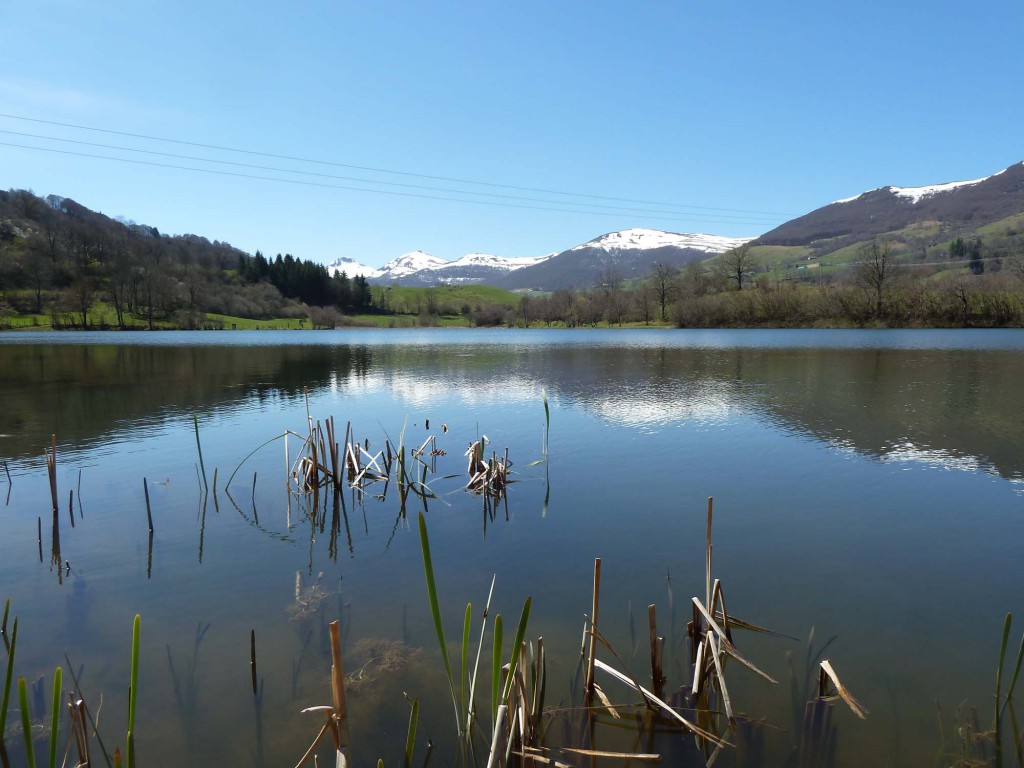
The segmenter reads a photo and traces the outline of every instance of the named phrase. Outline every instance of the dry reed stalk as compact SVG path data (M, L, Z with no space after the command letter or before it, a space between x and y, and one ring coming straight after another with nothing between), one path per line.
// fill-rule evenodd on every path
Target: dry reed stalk
M592 750L579 748L565 747L561 751L592 757L602 757L626 760L653 761L659 761L663 758L660 754L638 753L615 752L599 750Z
M717 682L717 686L721 696L727 718L732 725L735 721L735 719L725 679L723 665L721 658L722 651L714 635L708 635L707 640L711 653L711 657L715 670Z
M657 635L656 620L656 609L653 603L648 606L649 642L651 663L652 687L656 695L662 696L665 677L662 670L664 638Z
M742 655L729 640L725 632L713 618L697 597L693 597L692 601L709 626L718 636L724 651L755 673L772 683L778 683L775 679L760 669Z
M148 524L149 533L152 534L154 530L153 521L151 512L150 499L148 491L148 484L145 476L143 480L144 488L144 493Z
M525 749L522 751L513 751L510 753L524 759L524 761L554 766L554 768L575 768L570 764L547 757L539 753L540 749Z
M712 528L713 506L713 497L708 497L707 512L706 547L706 596L705 603L711 606L712 590Z
M593 692L596 642L596 632L598 616L600 589L601 559L595 557L592 599L592 609L590 621L590 636L588 650L587 670L585 680L585 697L584 706L588 708L591 706Z
M825 659L820 662L821 673L819 680L819 697L824 698L830 698L827 694L827 684L824 679L826 675L834 685L838 695L860 719L865 719L868 713L867 709L854 698L840 681L829 660Z
M250 652L251 680L253 693L254 697L258 693L257 678L256 645L255 631L252 627L250 638Z
M487 768L505 768L505 763L506 745L507 741L506 734L505 723L508 713L508 706L505 704L500 704L497 709L494 729L492 735L491 745L487 763Z
M56 471L56 438L55 433L51 435L51 448L46 456L46 460L49 483L50 487L52 504L55 516L58 508L58 501Z
M327 435L328 445L331 462L331 479L337 486L340 482L339 465L339 446L335 439L334 417L332 415L327 422Z
M344 686L344 671L340 635L340 623L337 619L329 624L332 659L331 675L333 712L332 717L333 726L332 731L338 756L348 762L349 732L349 725L347 717L347 704Z
M695 734L715 744L729 744L715 735L691 722L678 713L674 708L645 688L639 685L622 673L599 660L595 660L595 664L597 668L607 673L620 682L636 690L648 701L662 710L671 717L679 722Z
M74 741L78 756L78 762L75 768L90 768L91 764L88 741L88 733L86 727L86 709L84 699L76 699L73 695L69 694L68 708L71 725L71 732L70 739Z

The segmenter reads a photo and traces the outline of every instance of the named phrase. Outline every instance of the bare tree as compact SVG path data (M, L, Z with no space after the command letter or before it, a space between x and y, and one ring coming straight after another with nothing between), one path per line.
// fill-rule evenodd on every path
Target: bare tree
M679 271L677 268L664 264L655 264L648 278L653 288L660 307L661 320L666 321L666 306L673 296L675 287L675 279Z
M633 292L633 300L638 316L642 318L645 325L650 325L651 316L655 305L655 297L659 295L657 287L646 284L640 284ZM662 303L662 317L664 320L664 303Z
M744 243L743 245L722 254L719 262L727 277L735 283L738 290L742 290L745 276L756 268L757 264L756 256L751 251L751 243Z
M876 239L862 247L859 253L861 259L854 266L856 283L870 294L874 302L874 311L876 316L881 316L883 311L886 292L891 286L897 276L898 270L892 259L890 242Z

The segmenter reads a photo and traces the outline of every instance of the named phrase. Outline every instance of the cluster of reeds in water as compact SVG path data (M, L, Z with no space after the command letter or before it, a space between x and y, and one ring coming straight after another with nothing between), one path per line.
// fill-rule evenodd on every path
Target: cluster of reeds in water
M546 708L547 660L543 637L531 642L526 636L532 600L526 598L510 648L504 649L502 614L493 617L488 675L482 670L495 578L490 585L474 648L473 604L466 605L457 658L452 657L445 630L425 517L421 511L418 520L427 596L451 699L457 738L456 764L498 768L529 764L567 766L580 759L659 760L663 756L653 751L610 751L598 748L597 734L604 717L621 720L628 711L637 721L637 742L646 733L651 747L657 731L693 737L685 764L711 766L732 743L730 737L754 723L736 712L726 679L726 669L735 661L771 683L777 682L742 655L733 642L733 630L768 631L728 614L722 582L712 577L712 500L708 502L705 596L692 598L693 617L688 626L690 653L687 679L668 697L664 663L665 638L658 635L655 605L648 606L650 677L649 688L630 672L597 626L600 607L601 559L595 560L592 606L585 625L575 680L584 682L576 706ZM868 713L845 689L829 660L820 660L817 694L807 703L798 766L825 766L834 747L830 704L842 699L859 718ZM332 673L333 704L303 710L325 714L327 720L298 766L311 759L320 741L330 732L335 740L336 765L347 765L348 755L344 677ZM617 704L596 678L596 671L632 692L635 700ZM403 764L410 767L414 750L419 702L413 699ZM546 746L546 738L557 718L563 728L560 746ZM478 702L481 677L490 682L490 698ZM332 644L335 671L342 668L339 646ZM611 656L617 665L598 657Z

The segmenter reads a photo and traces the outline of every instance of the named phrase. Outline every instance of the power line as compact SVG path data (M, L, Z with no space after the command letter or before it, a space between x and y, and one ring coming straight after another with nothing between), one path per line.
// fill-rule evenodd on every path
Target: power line
M370 179L260 165L186 155L71 139L0 129L1 134L128 152L140 153L155 156L282 173L400 187L410 189L478 196L559 205L584 206L622 212L662 214L671 212L582 202L550 200L494 193L469 191ZM704 217L747 223L773 222L779 220L774 218L728 216L723 214L703 214Z
M5 146L36 151L171 169L231 177L252 179L306 186L372 193L386 195L500 207L534 210L561 213L600 216L609 217L609 212L581 210L573 210L495 201L466 199L388 190L373 189L319 182L280 178L205 168L200 168L148 161L26 145L9 142L0 142L0 146ZM659 216L639 214L633 218L669 221L695 220L701 221L715 214Z
M390 174L463 184L468 184L545 194L551 194L617 202L624 202L675 208L684 208L732 213L756 214L789 218L798 215L784 212L714 207L578 193L489 182L342 163L318 159L272 153L134 133L1 113L0 118L23 121L148 140L277 159L345 168L370 172Z

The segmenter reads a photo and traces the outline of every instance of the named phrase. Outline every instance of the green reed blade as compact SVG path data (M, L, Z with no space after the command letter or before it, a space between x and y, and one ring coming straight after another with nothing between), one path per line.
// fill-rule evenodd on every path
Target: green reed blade
M463 720L469 720L465 716L468 712L466 704L467 680L467 663L469 639L472 617L472 607L471 603L467 603L463 628L460 667L461 672L460 677L460 712L463 716ZM468 706L472 707L472 701Z
M507 702L514 680L514 675L519 661L520 651L525 634L531 608L532 598L527 596L523 609L510 655L510 664L509 673L502 694L502 703Z
M8 662L5 677L2 701L0 704L0 738L1 740L5 731L7 713L10 696L11 685L13 678L13 671L18 629L18 620L16 616L13 623L10 647L8 653Z
M8 598L5 603L5 606L2 623L2 627L0 627L0 632L6 636L7 632L7 628L10 605L10 598Z
M128 727L126 757L125 763L128 768L134 768L135 764L134 745L135 717L137 702L138 684L139 651L140 639L141 617L138 613L134 620L133 626L131 660L131 671L129 695Z
M493 592L496 581L496 574L492 577L492 581L483 613L479 639L469 687L468 701L469 705L466 714L466 733L471 732L473 721L475 717L475 697L476 685L487 624Z
M491 714L493 723L497 714L500 683L502 648L502 619L501 614L496 614L495 618L493 643L492 664Z
M1012 613L1007 613L1004 622L999 654L999 663L997 669L996 681L997 689L996 688L997 699L999 698L1001 677L1005 656L1006 649L1011 628L1012 618Z
M50 737L49 752L49 764L50 768L56 768L57 764L58 736L59 734L59 725L61 710L62 686L62 670L60 666L57 666L54 673Z
M24 677L19 677L18 682L19 704L20 704L23 733L25 744L27 764L29 768L35 768L35 755L32 740L31 727L28 704L26 682Z
M449 685L457 724L461 733L461 724L458 707L458 698L455 692L452 670L444 632L429 545L426 523L424 515L421 511L418 516L422 555L430 609L442 656Z
M1013 674L1007 692L1006 696L1008 700L1012 698L1013 694L1020 672L1022 664L1024 660L1024 635L1022 635L1021 644L1018 653Z
M404 755L403 768L410 768L413 756L418 719L419 699L412 700L411 710ZM378 765L382 765L381 760Z
M997 757L1001 757L1001 752L999 740L1001 701L1001 684L1002 670L1004 663L1006 649L1011 627L1012 617L1012 613L1007 613L1004 623L1000 646L999 659L996 674L995 719L994 720L996 735L996 745Z

